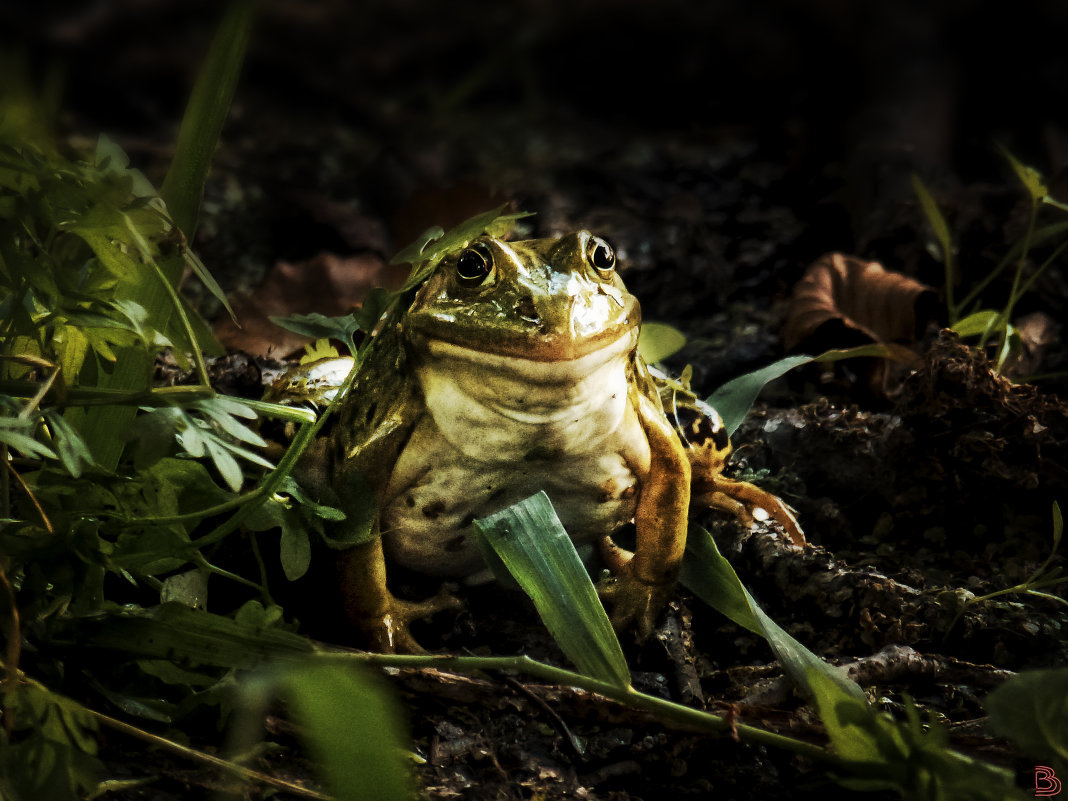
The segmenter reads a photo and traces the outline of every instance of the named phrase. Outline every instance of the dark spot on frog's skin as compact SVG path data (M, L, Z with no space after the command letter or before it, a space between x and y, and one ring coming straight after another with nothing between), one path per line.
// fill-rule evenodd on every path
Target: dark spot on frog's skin
M693 447L700 447L705 446L710 442L720 451L729 445L729 437L724 427L696 409L683 408L678 410L678 421L681 427L681 432L687 443Z
M461 528L465 528L471 525L475 519L475 515L469 513L461 519L460 526Z
M410 508L415 506L415 500L413 496L409 495L405 497L405 501L406 505Z
M443 550L447 552L456 552L462 550L466 544L466 535L459 535L444 543Z
M446 505L444 501L440 500L436 500L424 505L421 511L424 516L425 517L432 520L436 519L446 510Z
M375 414L377 410L377 402L372 402L368 407L365 416L365 422L369 424L373 421Z
M723 450L730 444L729 436L724 426L718 426L714 428L713 436L713 440L716 446L717 450Z

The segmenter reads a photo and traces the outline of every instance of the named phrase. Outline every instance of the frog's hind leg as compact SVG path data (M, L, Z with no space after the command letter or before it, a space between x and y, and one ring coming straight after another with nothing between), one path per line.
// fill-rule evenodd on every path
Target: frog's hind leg
M446 584L435 597L419 602L412 602L396 598L387 587L385 562L380 535L366 543L352 547L340 554L338 564L346 611L351 621L365 632L371 650L384 653L426 653L410 633L409 626L412 621L427 618L441 611L461 608L461 602L450 593Z
M725 511L733 515L746 525L752 526L755 520L770 517L783 527L793 544L800 546L806 545L806 540L792 508L776 496L748 482L733 480L720 475L702 478L694 487L694 502Z

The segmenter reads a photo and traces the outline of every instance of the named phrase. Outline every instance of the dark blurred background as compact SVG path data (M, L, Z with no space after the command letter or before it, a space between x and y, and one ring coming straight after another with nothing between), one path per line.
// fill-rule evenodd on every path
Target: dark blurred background
M197 247L226 287L240 291L278 259L301 260L320 252L392 254L429 224L447 224L506 200L536 212L532 234L590 226L613 238L650 317L684 320L695 337L722 338L710 315L755 297L783 298L808 261L832 248L872 256L939 285L939 266L926 255L908 176L922 174L958 229L979 226L982 240L1008 218L1018 195L961 193L961 187L1012 184L1011 174L995 142L1052 177L1068 164L1068 6L1051 0L864 3L843 0L691 1L530 0L516 3L265 0L208 190ZM151 179L162 178L184 103L223 7L217 0L96 0L92 2L7 3L0 7L0 36L38 78L57 66L64 78L62 133L92 137L101 130L113 135ZM775 337L749 337L740 323L731 327L732 357L743 363L769 357Z

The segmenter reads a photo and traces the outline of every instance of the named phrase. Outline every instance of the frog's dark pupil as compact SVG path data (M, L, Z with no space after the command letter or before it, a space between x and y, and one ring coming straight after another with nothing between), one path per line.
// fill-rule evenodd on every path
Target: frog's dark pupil
M602 240L595 240L590 253L590 260L595 268L602 271L607 271L613 269L615 262L615 256L613 250L607 243Z
M492 266L490 254L479 248L468 248L461 253L457 260L456 267L458 277L466 283L475 283L480 282L490 274Z

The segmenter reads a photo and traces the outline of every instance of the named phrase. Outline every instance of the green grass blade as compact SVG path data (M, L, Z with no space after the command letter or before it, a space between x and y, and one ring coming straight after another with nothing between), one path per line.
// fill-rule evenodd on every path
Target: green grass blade
M817 688L810 682L809 671L815 671L837 687L842 697L865 698L860 688L839 669L825 662L788 634L765 614L755 602L740 581L732 566L719 552L710 534L701 527L691 526L687 541L686 552L680 579L683 584L705 602L738 624L764 637L789 675L802 687L814 694Z
M793 369L811 362L831 362L851 358L870 357L894 360L899 358L891 348L884 344L875 343L852 348L827 351L817 356L797 355L784 358L765 367L728 381L705 400L721 414L728 435L732 435L742 423L763 387Z
M255 0L233 0L215 36L192 93L181 123L175 155L160 192L175 223L191 243L194 235L205 181L213 153L234 95L258 4ZM167 276L174 281L178 276Z
M534 603L545 625L570 660L586 675L623 687L630 684L629 671L619 643L587 572L545 493L541 492L491 516L474 521L475 527Z
M141 657L167 659L185 664L212 665L229 668L251 668L270 658L294 658L306 656L315 650L309 641L295 634L276 628L264 628L171 602L163 604L148 614L106 617L97 624L84 621L78 622L80 640L95 646L111 648Z
M919 200L923 211L934 233L941 251L945 276L946 300L951 323L956 321L958 310L954 304L954 296L953 292L955 280L954 258L952 240L948 225L937 204L918 175L913 174L911 178L914 191Z
M759 393L767 383L780 377L790 370L813 361L815 357L804 355L798 355L785 358L758 370L744 375L727 382L714 392L707 400L721 415L728 435L733 435L748 413Z

